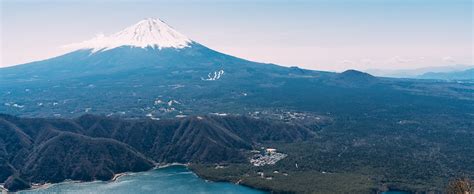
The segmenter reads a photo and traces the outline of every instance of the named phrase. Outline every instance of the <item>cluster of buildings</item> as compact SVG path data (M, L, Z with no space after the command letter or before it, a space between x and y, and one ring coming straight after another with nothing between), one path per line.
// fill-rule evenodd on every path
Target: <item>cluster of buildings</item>
M253 156L250 160L250 163L255 166L262 166L269 165L273 165L280 160L288 156L286 155L288 154L278 153L276 149L272 148L267 148L267 149L260 151L254 151L255 154Z
M256 119L265 118L275 119L286 122L301 121L322 122L328 119L322 115L318 115L310 113L300 112L293 112L282 110L276 109L274 110L256 111L252 112L248 112L249 116Z

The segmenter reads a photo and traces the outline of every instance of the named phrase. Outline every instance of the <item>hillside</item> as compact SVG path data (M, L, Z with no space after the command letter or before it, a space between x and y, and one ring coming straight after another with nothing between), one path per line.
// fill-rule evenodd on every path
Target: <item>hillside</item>
M155 163L167 163L178 162L182 163L247 162L247 152L259 144L265 142L290 142L308 139L312 137L314 132L309 129L279 122L271 122L241 117L200 117L155 121L147 119L139 120L121 120L90 115L86 115L73 120L59 119L31 119L0 115L0 132L6 136L0 136L1 164L0 182L5 182L11 176L29 183L60 182L67 179L88 181L95 180L110 180L114 174L129 171L143 171L152 168Z
M470 146L473 142L472 122L466 114L435 116L420 117L413 113L411 119L403 120L387 115L355 115L351 117L335 116L331 119L323 118L310 120L301 118L285 121L280 119L264 118L252 118L240 116L197 116L182 118L157 120L147 119L121 119L114 117L86 115L73 119L58 119L24 118L5 115L0 115L0 132L8 135L0 137L2 180L7 188L20 189L23 182L29 183L56 182L67 179L80 180L109 180L112 174L127 171L141 171L151 168L153 163L189 162L193 170L201 176L211 180L239 182L253 187L276 191L306 192L316 189L327 192L367 193L386 190L387 188L421 192L442 190L450 179L464 175L471 175L474 171L473 167L466 164L472 163L474 148ZM262 147L273 147L288 156L274 165L254 166L249 163L253 151ZM337 187L333 185L341 181L346 183L346 187ZM374 116L386 121L373 123ZM263 171L266 175L263 179L259 173ZM216 164L223 165L225 168L217 168ZM266 177L273 177L270 182ZM301 185L294 188L290 185ZM275 170L281 174L273 174Z

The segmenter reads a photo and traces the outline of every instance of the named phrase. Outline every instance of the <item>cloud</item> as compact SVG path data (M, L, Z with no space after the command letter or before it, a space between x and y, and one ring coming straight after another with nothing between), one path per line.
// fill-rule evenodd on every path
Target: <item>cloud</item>
M102 33L97 33L93 39L86 41L75 43L68 44L66 45L62 45L60 48L64 49L73 50L87 48L92 48L95 46L97 46L93 44L102 43L106 41L106 36Z
M444 62L451 63L455 63L456 62L453 57L449 56L445 56L447 57L443 57L442 59Z
M392 58L393 61L397 63L408 63L412 61L412 60L400 57L401 56L396 56Z
M354 62L349 60L342 60L340 63L344 65L350 65L354 64Z

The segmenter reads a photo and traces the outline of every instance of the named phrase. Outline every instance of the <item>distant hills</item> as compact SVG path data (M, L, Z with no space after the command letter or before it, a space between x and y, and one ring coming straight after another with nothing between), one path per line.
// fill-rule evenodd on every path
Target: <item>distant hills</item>
M462 70L464 71L445 72L431 72L425 73L421 75L417 76L417 78L424 79L434 79L453 80L474 80L474 68L470 68L472 69Z
M434 77L428 78L430 76L422 76L425 74L449 73L462 72L474 68L474 66L470 65L463 65L459 64L457 65L437 66L412 69L396 69L392 70L382 69L371 69L365 70L373 75L385 77L404 78L408 78L429 79L438 79ZM467 79L461 74L459 78L455 76L449 79ZM444 79L443 77L439 77L439 79Z

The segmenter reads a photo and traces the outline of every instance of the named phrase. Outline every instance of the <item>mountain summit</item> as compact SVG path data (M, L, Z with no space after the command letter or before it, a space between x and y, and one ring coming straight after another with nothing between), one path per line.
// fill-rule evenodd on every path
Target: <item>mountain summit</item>
M181 48L188 47L193 41L184 35L175 30L170 26L161 20L159 19L149 18L140 21L132 26L128 27L121 31L109 36L100 35L90 40L75 44L68 45L68 47L72 47L82 49L93 49L93 52L109 50L115 48L123 46L128 46L144 48L151 47L160 49L163 48Z

